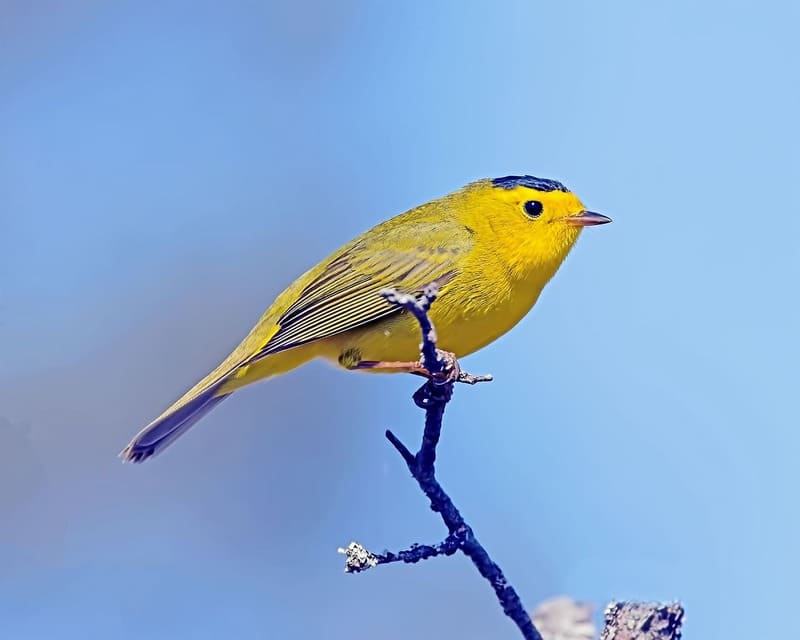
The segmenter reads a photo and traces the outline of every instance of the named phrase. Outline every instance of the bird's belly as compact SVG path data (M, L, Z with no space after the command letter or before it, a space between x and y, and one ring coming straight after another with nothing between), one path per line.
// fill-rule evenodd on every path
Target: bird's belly
M443 296L433 304L430 315L436 330L438 348L455 353L458 358L468 355L491 343L512 328L530 309L538 296L538 290L535 295L481 302L473 300L467 307L453 307L447 304L448 297ZM418 359L421 339L421 330L416 320L407 313L402 313L326 339L320 350L322 356L342 363L355 360L372 361L414 361Z

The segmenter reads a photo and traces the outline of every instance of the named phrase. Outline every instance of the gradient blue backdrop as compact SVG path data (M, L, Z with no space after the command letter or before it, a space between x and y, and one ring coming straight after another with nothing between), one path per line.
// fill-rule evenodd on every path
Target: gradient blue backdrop
M682 599L688 609L687 638L785 638L786 616L798 598L798 432L797 406L800 147L797 28L800 10L791 2L438 2L106 3L0 2L0 637L16 640L66 638L515 638L487 586L461 556L346 577L335 548L355 538L377 549L441 539L443 531L381 433L388 425L413 442L421 430L421 415L408 398L417 381L348 375L318 363L237 394L166 454L143 467L122 466L114 456L134 432L226 353L291 278L371 224L480 177L525 172L564 180L590 207L613 216L614 225L587 231L533 313L513 332L465 363L471 371L495 373L493 385L459 391L448 413L440 460L440 477L529 605L561 592L602 605L611 598Z

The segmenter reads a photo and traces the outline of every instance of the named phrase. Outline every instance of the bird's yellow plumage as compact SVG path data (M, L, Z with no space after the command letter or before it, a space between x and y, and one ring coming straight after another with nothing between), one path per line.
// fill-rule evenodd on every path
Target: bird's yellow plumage
M283 373L319 356L347 368L357 368L360 362L416 360L420 338L417 322L379 296L380 289L390 287L407 292L419 291L430 282L438 283L440 294L430 313L439 335L439 347L461 357L482 348L512 328L529 311L572 247L584 226L609 222L607 217L586 211L579 199L558 182L523 175L474 182L462 189L397 216L365 232L300 277L280 294L249 334L223 362L135 437L122 454L125 459L141 461L164 448L231 392L258 380Z

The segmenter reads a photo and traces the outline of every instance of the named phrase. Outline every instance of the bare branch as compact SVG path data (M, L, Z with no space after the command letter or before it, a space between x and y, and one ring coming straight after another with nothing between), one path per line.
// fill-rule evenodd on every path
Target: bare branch
M351 543L346 550L341 550L347 557L345 571L356 572L382 564L400 561L410 563L441 555L451 555L459 550L472 560L479 572L491 585L505 613L517 626L526 640L542 640L516 592L506 579L501 569L490 557L436 478L435 471L436 450L441 434L443 412L452 395L455 382L475 383L490 380L492 376L472 376L462 372L454 355L437 349L435 329L427 313L437 295L436 286L428 285L420 298L392 290L381 291L382 297L414 314L422 330L421 363L430 375L429 379L413 396L414 403L427 412L420 450L415 455L390 431L386 431L386 437L403 458L412 476L428 499L432 510L439 513L450 534L438 545L412 545L409 549L393 553L373 554L357 543Z

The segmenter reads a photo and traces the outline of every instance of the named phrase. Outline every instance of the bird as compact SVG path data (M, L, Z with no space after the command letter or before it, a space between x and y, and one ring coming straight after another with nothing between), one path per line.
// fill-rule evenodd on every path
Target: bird
M144 427L119 454L123 461L140 462L157 455L233 392L258 380L281 375L315 358L324 358L347 370L394 372L414 369L402 365L419 359L419 328L410 313L390 304L379 294L387 288L416 295L432 284L439 289L438 300L428 313L439 334L439 347L459 358L483 348L510 330L531 310L545 287L568 255L584 227L611 223L610 217L587 210L577 196L559 181L525 174L474 181L454 192L402 213L368 230L301 275L280 294L234 351L154 420Z

